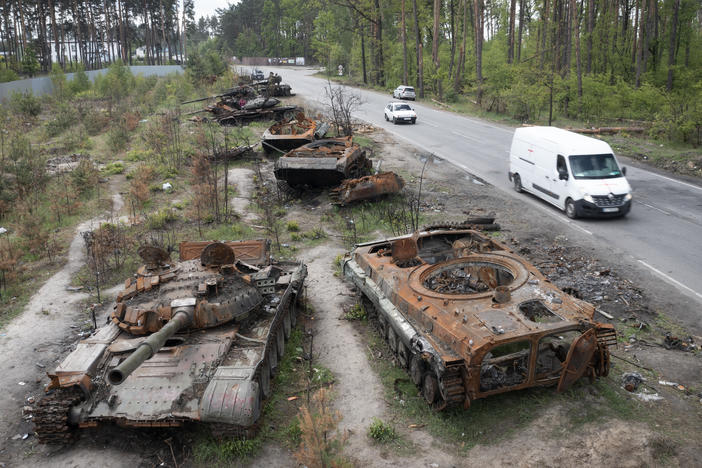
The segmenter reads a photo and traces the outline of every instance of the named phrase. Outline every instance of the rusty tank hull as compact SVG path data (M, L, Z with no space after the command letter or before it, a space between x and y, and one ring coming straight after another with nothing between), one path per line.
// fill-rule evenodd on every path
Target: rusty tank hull
M291 150L312 142L315 138L315 133L317 129L317 125L315 121L307 118L302 113L298 113L293 120L274 124L265 131L262 138L262 147L266 153L285 153Z
M344 276L354 283L362 294L365 306L376 315L379 331L428 402L436 411L452 406L469 407L471 401L496 394L530 387L555 385L560 392L584 376L594 377L607 375L609 368L609 346L616 345L616 334L612 325L593 321L594 307L561 291L548 281L534 266L502 244L473 229L448 228L431 229L406 236L358 245L343 261Z
M385 172L354 179L344 180L339 187L332 189L329 194L332 203L342 205L364 200L372 199L386 195L400 192L404 186L404 182L402 178L393 172Z
M285 343L296 320L295 303L306 276L306 267L298 262L269 262L269 241L258 240L239 242L187 242L180 245L180 261L171 262L166 253L157 249L139 251L146 262L118 296L108 323L78 345L50 375L47 395L36 404L33 414L37 435L42 442L52 443L69 441L79 428L88 428L105 423L136 427L175 427L191 422L213 424L219 431L238 436L249 436L256 430L262 402L271 392L271 378L283 355Z
M362 176L370 169L370 161L366 157L366 152L353 142L351 137L323 139L302 146L283 155L276 161L274 170L276 179L285 181L292 186L299 186L306 185L316 187L327 187L339 185L342 180Z

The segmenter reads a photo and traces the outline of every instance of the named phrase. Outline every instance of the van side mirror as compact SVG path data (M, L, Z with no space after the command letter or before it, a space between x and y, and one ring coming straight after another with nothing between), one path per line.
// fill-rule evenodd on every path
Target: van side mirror
M626 176L627 169L625 169L627 168L623 166L621 169L622 175Z
M558 170L559 180L567 180L570 178L566 169L560 169Z

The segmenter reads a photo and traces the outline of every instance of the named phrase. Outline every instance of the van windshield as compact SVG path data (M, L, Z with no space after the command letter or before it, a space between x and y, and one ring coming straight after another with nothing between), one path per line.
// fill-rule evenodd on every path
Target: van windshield
M592 179L615 178L623 176L613 155L611 154L596 154L594 155L572 155L568 158L570 163L571 171L575 179Z

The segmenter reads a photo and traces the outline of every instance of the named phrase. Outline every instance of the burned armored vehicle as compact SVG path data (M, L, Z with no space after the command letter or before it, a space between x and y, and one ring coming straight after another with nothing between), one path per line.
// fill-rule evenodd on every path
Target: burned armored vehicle
M300 111L292 120L275 123L264 132L262 139L262 146L265 153L285 153L291 150L314 141L317 131L317 122L308 118Z
M304 145L285 154L276 161L274 170L276 179L285 181L292 186L307 185L317 187L337 186L343 179L358 177L366 174L370 168L370 161L366 157L366 152L357 144L353 143L352 137L343 137L318 140Z
M145 263L133 277L127 279L123 291L118 296L108 323L78 345L50 375L47 393L34 407L33 418L39 439L45 443L68 441L76 428L89 428L105 422L134 427L171 427L196 422L211 424L218 432L245 437L255 431L261 412L261 401L271 393L271 378L284 352L284 345L296 320L295 304L306 276L306 266L297 262L270 262L268 240L233 242L187 242L180 245L180 261L174 262L164 250L143 246L139 252Z
M594 306L560 291L532 265L505 246L473 228L445 226L401 237L360 244L345 258L343 265L344 274L361 292L368 307L376 313L380 332L429 404L438 411L451 406L469 407L471 401L500 393L532 387L556 385L559 392L565 390L584 375L590 378L607 375L610 367L609 347L616 344L616 333L612 325L593 321Z

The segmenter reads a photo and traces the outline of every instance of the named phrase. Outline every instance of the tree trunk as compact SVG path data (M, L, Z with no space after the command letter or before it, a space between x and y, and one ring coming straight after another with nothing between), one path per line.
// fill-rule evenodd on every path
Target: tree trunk
M550 6L550 0L544 0L544 6L542 22L541 48L540 63L539 68L543 68L543 65L547 54L546 43L546 39L549 34L550 30L549 26ZM476 19L476 25L477 23L477 17Z
M475 44L476 66L476 75L477 89L476 100L479 106L481 105L482 97L482 53L483 31L483 5L482 0L474 0L474 7L475 11L474 15L475 21Z
M523 29L525 18L525 0L519 0L519 24L517 42L516 61L518 64L521 60L521 49L522 45Z
M382 27L382 19L379 0L375 0L374 3L375 37L376 66L377 68L377 83L381 86L385 86L384 65Z
M408 74L407 48L406 33L406 12L405 8L406 0L401 0L401 39L403 51L403 84L407 85L409 83Z
M366 57L365 48L365 28L363 25L361 28L361 46L362 64L362 68L363 80L364 84L368 84L367 75Z
M680 0L675 0L674 3L669 45L668 66L667 83L666 90L671 91L673 86L676 44L677 28Z
M467 0L463 0L463 20L462 37L462 41L459 53L459 60L457 65L457 69L454 78L454 89L457 94L460 91L461 79L465 69L465 59L467 28L468 21L467 12Z
M432 58L436 80L435 87L439 96L439 100L442 100L441 80L439 76L439 67L440 67L438 50L439 26L439 21L441 5L441 0L434 0L434 7L433 35Z
M417 0L413 0L413 6L414 26L416 42L417 64L417 74L416 87L420 98L424 98L423 77L423 56L421 44L419 26L418 21Z
M508 64L512 64L514 60L514 52L515 32L516 0L510 0L509 21L508 39L507 62Z
M583 92L582 85L582 70L581 61L580 38L580 8L576 8L576 1L572 0L571 2L573 14L575 15L574 21L575 29L574 35L575 41L576 63L578 94L578 98L579 113L581 104Z
M451 52L448 77L449 83L453 74L455 60L455 52L456 48L455 33L455 15L454 0L450 0L450 17L451 39Z

